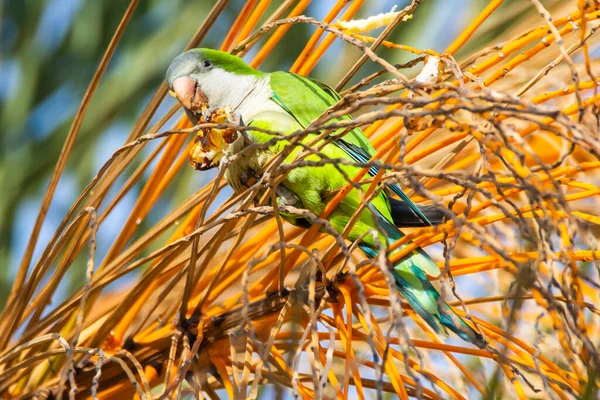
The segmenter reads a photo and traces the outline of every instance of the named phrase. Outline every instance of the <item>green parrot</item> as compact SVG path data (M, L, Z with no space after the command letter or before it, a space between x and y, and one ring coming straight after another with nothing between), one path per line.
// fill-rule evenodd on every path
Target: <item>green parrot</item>
M287 134L305 129L340 99L339 95L325 84L288 72L265 73L250 67L240 58L225 52L209 49L192 49L176 57L168 68L166 79L171 93L180 101L192 123L197 123L203 115L205 122L216 109L232 109L233 121L251 128L255 127ZM440 268L420 247L401 259L392 269L398 291L417 313L439 334L445 335L449 329L463 339L480 347L487 345L485 339L454 312L441 298L426 276L440 276ZM383 191L363 209L347 238L351 241L361 240L358 245L369 258L376 258L378 245L372 235L365 235L370 230L382 231L378 239L383 243L391 243L404 236L397 227L422 226L441 223L443 213L431 206L416 207L397 185L389 185L390 189L399 196L400 201L390 197ZM320 166L304 166L291 169L276 191L279 204L291 205L308 210L317 216L321 215L334 192L348 184L345 176L354 177L361 169L355 165L337 165L344 173L330 163ZM280 139L270 146L249 146L253 143L264 143L273 139L272 135L256 130L249 130L239 135L232 136L223 149L223 156L232 156L246 150L227 166L224 177L236 192L245 191L248 171L258 171L271 159L283 150L289 142ZM355 128L343 135L334 132L320 152L324 157L362 163L368 162L376 152L360 128ZM333 227L340 234L360 204L360 193L354 188L327 218ZM208 151L203 169L220 165L218 161L227 158L215 157L218 152ZM287 221L298 226L308 227L312 224L301 216L283 215ZM290 162L304 150L298 145L285 160ZM302 142L308 144L315 140L316 134L309 134ZM317 162L322 158L315 153L304 159ZM368 173L373 176L378 172L378 167L372 167ZM351 119L347 116L340 119Z

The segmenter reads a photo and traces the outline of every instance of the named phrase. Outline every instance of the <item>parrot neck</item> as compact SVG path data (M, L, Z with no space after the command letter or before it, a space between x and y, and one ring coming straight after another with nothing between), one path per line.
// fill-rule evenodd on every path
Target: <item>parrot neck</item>
M227 92L216 106L223 108L228 106L240 113L244 124L249 125L257 121L268 122L267 128L283 132L289 132L296 129L295 120L291 117L276 103L272 100L273 92L270 82L270 74L264 74L259 76L243 76L236 79L235 86L228 87ZM225 173L225 178L236 192L242 192L245 188L241 181L241 175L249 170L257 172L274 156L268 149L246 151L240 155L243 150L253 142L257 141L251 131L241 135L225 149L225 154L230 157L237 156L234 162L229 164Z
M250 124L258 114L264 111L264 107L271 102L272 92L270 85L270 78L267 73L266 75L257 77L255 76L246 76L238 83L236 83L237 90L231 91L230 96L231 96L223 106L229 104L233 110L240 113L245 124Z
M209 100L209 107L220 108L229 108L240 113L245 123L249 123L254 117L253 112L261 102L265 102L271 97L270 80L268 74L252 75L242 75L220 69L216 69L201 77L199 81L201 89Z

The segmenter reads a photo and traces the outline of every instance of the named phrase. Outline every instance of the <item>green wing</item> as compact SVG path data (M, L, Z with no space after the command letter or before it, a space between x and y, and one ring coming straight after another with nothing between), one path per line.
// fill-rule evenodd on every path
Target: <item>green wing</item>
M309 124L322 115L325 110L339 101L340 97L333 89L324 84L296 74L285 72L276 72L271 74L270 81L271 87L274 94L272 99L297 121L302 127L306 128ZM356 128L344 136L343 140L353 145L358 147L365 153L371 157L376 152L365 136L360 128ZM351 119L350 115L339 118L343 120Z
M270 82L273 93L273 100L298 122L302 127L306 128L313 121L322 115L325 110L339 101L340 97L338 93L330 87L320 82L296 74L285 72L270 73ZM340 148L356 162L367 163L376 152L360 128L356 128L337 140L333 143ZM431 225L431 223L418 207L410 200L398 185L392 184L389 188L400 197L426 224ZM370 176L375 176L380 169L375 166L369 169ZM347 115L331 122L350 119L352 117Z

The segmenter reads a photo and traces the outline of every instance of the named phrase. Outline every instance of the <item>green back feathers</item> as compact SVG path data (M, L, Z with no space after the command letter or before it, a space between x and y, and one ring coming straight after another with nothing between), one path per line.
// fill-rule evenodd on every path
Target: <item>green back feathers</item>
M282 108L296 119L301 126L305 128L313 121L322 115L325 110L332 106L340 100L339 95L330 87L322 83L296 74L285 72L275 72L270 74L270 81L274 94L273 100L279 104ZM369 155L373 155L375 151L367 139L359 128L356 128L344 136L344 140L357 146ZM350 119L350 115L340 118L343 119ZM333 120L330 122L337 122Z

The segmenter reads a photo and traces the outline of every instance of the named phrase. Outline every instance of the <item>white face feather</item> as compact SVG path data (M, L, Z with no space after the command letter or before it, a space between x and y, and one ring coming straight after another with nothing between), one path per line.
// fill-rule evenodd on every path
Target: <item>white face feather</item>
M257 83L257 77L246 75L238 75L231 72L228 72L221 68L214 68L209 71L196 74L189 75L196 80L202 91L209 100L209 106L223 108L227 107L236 108L242 103L245 96L248 92L252 90Z
M272 100L273 93L270 84L269 73L261 76L241 75L226 71L221 68L214 68L209 71L197 74L190 74L192 78L196 79L202 91L208 99L209 107L228 108L241 114L244 123L250 123L258 117L271 121L288 121L293 122L292 118ZM291 127L286 123L285 126L272 127L274 129L286 130Z

